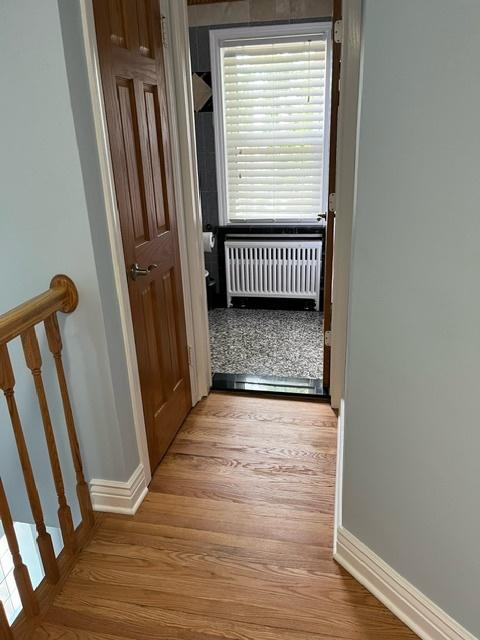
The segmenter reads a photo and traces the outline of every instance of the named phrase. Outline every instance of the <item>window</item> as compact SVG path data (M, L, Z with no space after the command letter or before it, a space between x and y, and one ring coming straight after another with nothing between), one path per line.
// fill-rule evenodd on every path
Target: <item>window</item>
M330 83L330 25L322 23L214 30L210 32L214 102L214 114L220 217L221 223L317 223L319 213L326 212L328 184L328 138Z

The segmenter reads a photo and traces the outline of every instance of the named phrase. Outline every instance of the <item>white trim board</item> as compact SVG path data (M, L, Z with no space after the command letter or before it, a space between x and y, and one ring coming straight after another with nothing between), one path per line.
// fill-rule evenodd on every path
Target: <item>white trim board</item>
M478 640L472 634L463 627L404 578L346 529L340 527L336 533L336 548L334 559L386 606L392 612L423 640Z
M176 208L179 213L184 211L182 183L182 170L179 153L179 140L174 87L172 52L171 47L165 46L164 51L164 61L166 76L166 91L167 107L171 145L172 167ZM195 349L190 346L195 344L193 326L193 312L190 291L190 280L188 267L188 253L186 239L185 218L181 215L177 216L179 250L180 254L182 283L184 294L184 302L186 321L187 342L189 350L189 370L191 385L192 404L196 402L199 397L196 370L196 356ZM165 20L163 21L164 37L167 43L172 40L170 20L170 8L168 2L160 0L160 9L162 16L165 15Z
M336 173L336 197L335 240L333 260L332 307L332 341L330 375L330 393L332 407L338 408L345 391L345 382L347 327L350 268L351 263L353 215L355 204L357 161L356 155L358 128L361 55L362 0L343 0L343 37L342 41L340 85L340 100L339 104Z
M186 2L175 0L160 0L161 13L166 16L167 44L165 51L165 61L167 76L167 94L169 115L171 126L172 156L177 204L183 215L179 221L179 239L185 302L185 308L190 310L190 314L187 318L188 341L191 346L191 355L192 403L194 404L209 393L211 382L210 347L206 293L201 211L198 178L189 43L187 7Z
M144 471L143 465L140 463L128 481L124 482L96 479L90 480L89 485L93 509L94 511L116 513L130 515L134 515L148 492L147 484Z
M336 467L335 490L334 521L335 525L334 534L334 553L336 553L337 543L337 534L342 526L342 512L343 490L343 476L344 444L344 428L345 406L344 400L341 398L337 424L337 444Z

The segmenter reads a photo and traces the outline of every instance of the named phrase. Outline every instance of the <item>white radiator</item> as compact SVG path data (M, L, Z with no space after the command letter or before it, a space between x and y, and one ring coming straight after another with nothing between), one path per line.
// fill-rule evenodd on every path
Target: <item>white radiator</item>
M317 239L313 240L281 240L281 236L272 239L246 238L225 240L225 258L227 297L227 306L232 307L232 297L276 297L310 299L314 300L315 309L319 310L320 287L322 260L322 241Z

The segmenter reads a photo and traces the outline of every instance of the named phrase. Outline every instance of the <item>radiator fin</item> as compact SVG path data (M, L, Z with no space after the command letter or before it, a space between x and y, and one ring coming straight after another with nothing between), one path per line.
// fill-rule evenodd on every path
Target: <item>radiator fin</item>
M315 303L315 308L319 309L321 270L322 242L318 240L292 241L270 240L225 240L225 261L227 288L227 305L232 306L232 297L274 297L312 299Z

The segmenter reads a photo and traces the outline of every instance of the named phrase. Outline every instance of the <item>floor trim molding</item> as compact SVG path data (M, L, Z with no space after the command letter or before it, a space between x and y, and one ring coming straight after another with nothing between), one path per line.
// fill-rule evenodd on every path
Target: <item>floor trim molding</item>
M477 640L475 637L404 578L346 529L340 527L337 531L337 544L334 558L341 565L423 640Z
M337 426L337 446L336 467L335 490L334 521L334 555L337 550L337 538L338 532L342 530L342 512L343 490L343 476L344 444L344 427L345 405L344 399L340 398Z
M140 463L128 481L124 482L98 479L92 479L89 484L92 503L94 511L116 513L130 515L134 515L148 492L148 489L143 465Z

